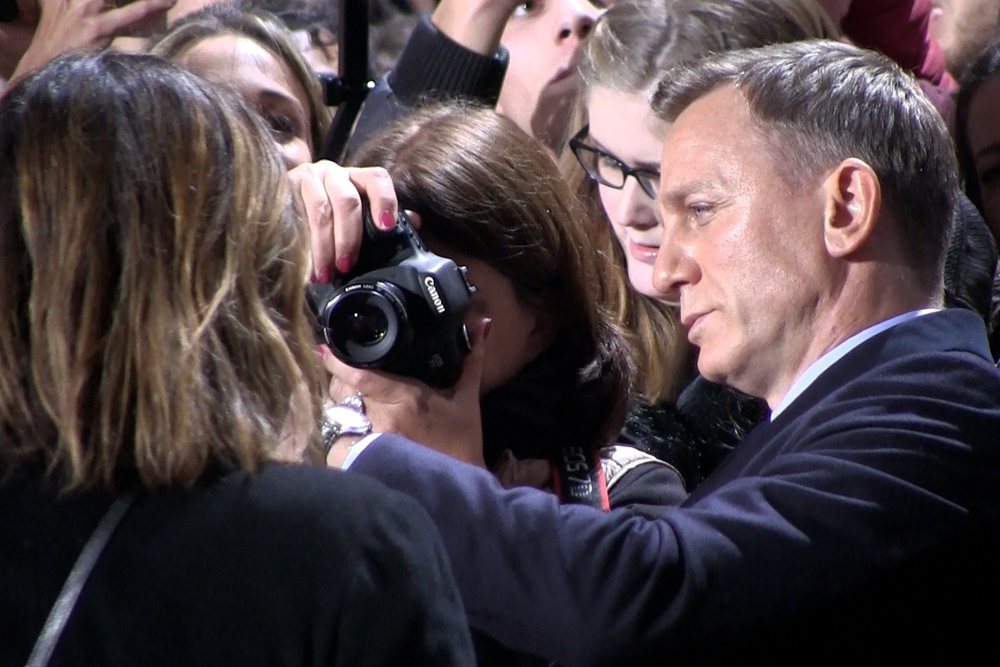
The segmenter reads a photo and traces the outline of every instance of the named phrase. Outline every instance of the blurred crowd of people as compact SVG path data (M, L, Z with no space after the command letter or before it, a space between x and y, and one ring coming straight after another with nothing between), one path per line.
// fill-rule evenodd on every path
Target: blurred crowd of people
M993 558L1000 533L1000 0L370 0L367 25L346 25L340 3L315 0L8 0L0 11L0 528L0 664L634 665L761 658L783 661L974 655L991 637L983 608L1000 590ZM339 80L342 39L367 29L369 80ZM358 102L333 103L344 89Z

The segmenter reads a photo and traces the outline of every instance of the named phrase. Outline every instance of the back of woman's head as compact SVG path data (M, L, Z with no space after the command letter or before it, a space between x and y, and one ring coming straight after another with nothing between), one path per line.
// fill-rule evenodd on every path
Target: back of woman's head
M138 478L147 487L192 483L212 468L237 464L252 469L270 455L294 413L305 418L312 410L304 387L314 387L311 337L301 294L308 265L307 235L296 216L282 162L254 113L240 102L216 92L202 80L156 58L109 53L64 57L15 85L0 103L0 430L0 453L5 468L23 459L50 467L68 487L109 487Z
M554 424L566 434L546 436L551 447L564 437L579 442L605 440L620 427L631 372L629 356L618 329L596 300L596 264L602 259L591 253L581 227L571 221L580 214L571 193L545 149L511 121L490 110L442 107L422 110L399 121L364 146L355 157L356 165L385 167L392 176L401 205L421 214L421 232L460 253L482 261L510 280L520 302L552 319L557 328L552 344L515 379L484 397L484 435L489 449L496 435L493 415L506 414L505 429L517 421L534 429L533 442L545 442L538 429L549 430ZM547 453L519 451L522 456ZM512 412L519 412L519 419L509 419ZM546 393L558 402L540 397Z
M628 92L640 92L650 88L664 69L677 62L704 57L712 53L811 39L836 39L840 32L815 0L625 0L614 5L599 21L585 51L581 72L588 84Z

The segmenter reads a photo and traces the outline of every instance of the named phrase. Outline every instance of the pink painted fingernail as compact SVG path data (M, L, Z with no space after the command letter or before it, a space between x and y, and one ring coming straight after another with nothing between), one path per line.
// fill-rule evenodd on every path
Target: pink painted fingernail
M330 273L329 269L323 269L320 273L318 277L318 282L322 284L326 284L330 282Z
M315 352L321 357L323 357L325 353L325 349L323 345L317 345L315 349Z
M392 214L388 211L382 211L379 218L380 224L383 229L388 230L392 229L395 225L395 219Z
M487 318L484 320L482 334L483 340L486 340L488 337L491 329L492 323L492 318Z
M345 255L340 257L337 261L337 270L341 273L347 273L351 267L351 261L349 256Z

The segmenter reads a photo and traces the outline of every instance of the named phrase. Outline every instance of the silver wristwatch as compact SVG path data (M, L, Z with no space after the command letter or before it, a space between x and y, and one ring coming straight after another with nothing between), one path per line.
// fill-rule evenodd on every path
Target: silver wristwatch
M335 442L339 437L347 435L362 436L369 435L372 431L372 424L365 414L356 408L347 405L337 404L339 405L329 404L324 406L323 411L324 420L321 429L321 436L324 457L328 455Z

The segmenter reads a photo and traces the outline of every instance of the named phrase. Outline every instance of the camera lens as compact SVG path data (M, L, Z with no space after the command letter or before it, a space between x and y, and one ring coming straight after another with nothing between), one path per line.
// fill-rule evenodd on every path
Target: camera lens
M356 343L363 346L370 346L376 344L385 338L388 327L388 319L383 311L373 304L369 299L349 310L345 310L343 317L346 321L345 326L345 333Z
M332 350L341 358L349 363L364 364L376 364L391 351L397 340L400 327L400 315L402 305L392 293L380 284L340 293L330 304L326 322L327 338Z

